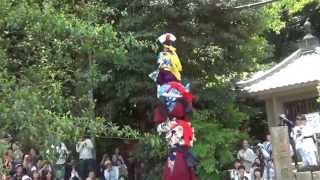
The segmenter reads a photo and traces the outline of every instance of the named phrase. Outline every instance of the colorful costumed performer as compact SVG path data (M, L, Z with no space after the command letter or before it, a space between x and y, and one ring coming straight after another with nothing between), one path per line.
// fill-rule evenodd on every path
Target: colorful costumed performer
M164 166L163 173L163 180L196 180L195 171L196 162L195 159L189 150L192 146L195 139L194 130L191 125L192 107L192 101L193 97L189 90L189 86L184 87L180 82L181 78L180 71L181 73L182 67L180 61L172 44L177 39L172 33L167 33L157 38L164 46L164 51L160 53L158 60L159 65L159 69L149 75L153 79L157 82L158 86L157 95L159 99L159 103L156 107L154 115L154 121L157 125L157 130L160 134L165 132L165 136L169 149L168 158Z
M182 68L180 60L176 52L176 48L173 47L172 44L176 39L174 35L170 33L166 33L159 37L158 40L164 45L163 50L161 53L160 51L157 61L159 65L158 70L157 70L149 75L152 78L160 85L170 82L175 81L177 82L181 80L181 76L180 72L182 71Z

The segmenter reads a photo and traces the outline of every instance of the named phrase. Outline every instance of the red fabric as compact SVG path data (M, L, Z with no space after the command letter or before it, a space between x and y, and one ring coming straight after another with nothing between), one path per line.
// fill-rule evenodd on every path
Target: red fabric
M187 163L184 158L184 154L181 152L176 152L176 158L174 166L172 171L168 168L168 164L167 160L163 168L163 180L196 180L196 178L194 170L193 170L187 166Z
M154 111L153 120L154 123L159 124L163 122L167 119L167 116L165 112L163 111L166 111L162 109L161 105L157 105Z
M185 108L183 104L179 102L176 102L176 103L173 109L170 113L171 116L178 118L183 118L185 115Z
M191 93L187 92L185 88L181 83L177 82L169 82L168 84L172 87L168 89L168 92L173 88L177 89L182 95L189 103L193 103L192 102L193 97Z
M191 125L187 121L183 120L176 120L177 124L172 127L172 129L176 127L177 126L182 126L183 130L184 146L192 147L191 146L191 142L193 138L193 131Z

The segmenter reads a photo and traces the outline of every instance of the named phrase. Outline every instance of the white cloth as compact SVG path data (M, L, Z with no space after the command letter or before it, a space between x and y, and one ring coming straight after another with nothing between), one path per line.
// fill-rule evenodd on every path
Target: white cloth
M237 153L237 158L241 160L242 161L244 166L245 166L246 171L249 172L251 167L253 163L256 158L256 156L253 150L249 148L245 150L243 149L239 150L238 155Z
M269 141L264 141L263 144L264 149L268 152L271 157L272 151L272 143Z
M94 146L91 140L87 138L83 141L79 142L76 146L76 150L79 154L79 159L94 159L93 150L94 152Z
M162 35L158 37L158 40L161 41L159 42L163 44L167 39L174 42L175 40L176 42L176 37L171 33L164 33L166 34L162 34Z

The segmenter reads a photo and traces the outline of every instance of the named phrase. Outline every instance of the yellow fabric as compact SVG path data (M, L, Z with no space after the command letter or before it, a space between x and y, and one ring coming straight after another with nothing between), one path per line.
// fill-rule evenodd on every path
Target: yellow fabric
M168 45L164 45L164 48L168 48L170 52L166 54L168 55L165 56L170 56L167 58L171 60L170 61L171 66L167 68L164 68L167 70L171 72L177 79L178 80L180 81L181 80L181 76L180 72L182 71L182 66L179 58L177 54L176 53L176 48L175 48L172 46Z
M174 54L170 54L171 66L169 70L177 79L178 80L180 81L181 80L181 76L180 72L182 71L182 66L180 61L179 58L176 53L172 53Z

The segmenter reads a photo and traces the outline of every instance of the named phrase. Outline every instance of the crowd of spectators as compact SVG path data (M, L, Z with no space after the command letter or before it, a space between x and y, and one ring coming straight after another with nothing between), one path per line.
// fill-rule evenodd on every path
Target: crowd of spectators
M69 151L66 145L62 142L58 145L50 147L56 152L58 157L54 162L50 162L41 157L37 149L32 148L27 152L23 152L19 143L20 142L12 142L2 157L2 166L0 170L1 178L4 180L49 180L57 179L74 180L131 180L129 179L143 180L143 174L144 164L140 162L132 166L132 162L124 158L121 154L119 148L115 148L113 154L103 154L100 163L97 163L94 144L89 137L85 137L76 144L75 151L79 154L78 158L70 158L71 151ZM129 171L128 168L134 168L134 171Z
M260 143L255 146L251 146L247 140L243 140L241 149L238 151L236 160L234 160L233 168L230 172L230 179L233 180L276 180L272 156L272 150L271 137L269 133L266 137L265 141L261 145Z

